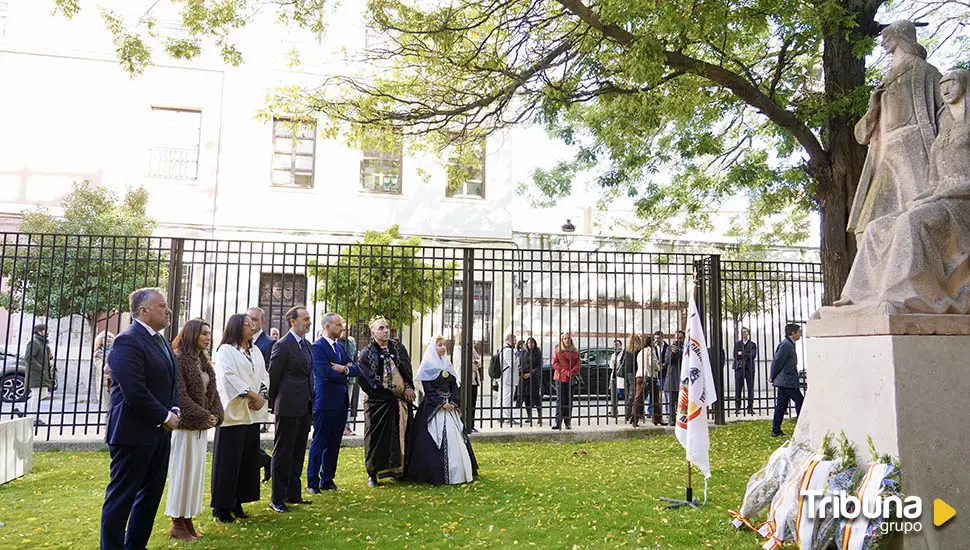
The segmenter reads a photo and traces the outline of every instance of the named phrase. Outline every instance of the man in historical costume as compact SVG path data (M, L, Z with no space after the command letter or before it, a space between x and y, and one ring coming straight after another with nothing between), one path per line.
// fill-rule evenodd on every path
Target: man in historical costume
M366 395L364 406L365 432L364 436L365 462L369 486L376 487L380 477L400 477L404 471L408 433L412 418L411 409L415 396L410 359L406 349L398 342L390 339L390 328L387 320L378 316L370 322L372 342L367 347L361 350L358 364L360 371L359 382Z
M869 144L869 150L850 215L848 230L863 234L870 222L885 216L897 215L904 210L906 203L921 194L927 185L931 147L937 133L937 114L943 104L938 83L941 75L937 69L925 61L927 51L917 43L916 28L910 21L896 21L882 30L882 47L893 56L890 68L883 81L872 91L868 113L855 126L855 137L860 144Z

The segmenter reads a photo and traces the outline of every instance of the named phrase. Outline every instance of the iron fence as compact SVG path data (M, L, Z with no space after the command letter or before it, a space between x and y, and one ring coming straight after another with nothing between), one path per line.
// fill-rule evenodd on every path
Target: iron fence
M30 415L38 419L37 434L47 439L103 432L108 401L103 374L112 336L128 327L127 296L135 287L156 286L166 289L174 320L165 333L171 339L188 319L201 316L214 328L213 347L228 316L255 306L265 310L264 330L288 331L282 314L293 305L307 305L314 322L314 339L320 335L322 315L332 310L342 315L359 351L371 342L367 322L378 313L389 319L394 335L409 350L415 372L426 345L433 336L443 336L460 374L466 426L477 429L499 426L502 419L517 427L555 418L556 386L552 380L551 355L562 333L570 332L581 353L581 371L572 408L573 425L603 425L624 423L624 402L631 392L610 365L615 341L660 330L669 339L684 325L690 293L697 292L704 310L719 393L728 397L734 386L727 358L735 319L752 325L760 339L762 372L772 342L786 321L805 318L821 294L818 264L722 262L718 256L614 251L537 250L243 241L117 236L9 234L1 234L0 263L3 285L0 331L5 337L0 416ZM530 389L514 371L493 380L488 374L491 358L509 334L518 343L534 337L542 354L539 399L533 401ZM31 366L30 354L46 344L30 344L34 325L47 323L53 381ZM735 307L729 296L777 286L766 299L754 300L761 308ZM759 411L771 407L763 375L757 385ZM710 414L721 423L730 413L723 398ZM349 424L355 428L362 419L356 396Z

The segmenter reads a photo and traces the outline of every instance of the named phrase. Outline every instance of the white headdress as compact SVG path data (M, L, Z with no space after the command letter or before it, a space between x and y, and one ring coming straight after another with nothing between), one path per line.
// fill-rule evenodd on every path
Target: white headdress
M422 381L434 381L443 371L447 372L449 376L455 376L457 382L458 378L456 372L448 357L440 357L437 352L437 340L441 337L434 337L427 347L419 367L417 374L416 379Z

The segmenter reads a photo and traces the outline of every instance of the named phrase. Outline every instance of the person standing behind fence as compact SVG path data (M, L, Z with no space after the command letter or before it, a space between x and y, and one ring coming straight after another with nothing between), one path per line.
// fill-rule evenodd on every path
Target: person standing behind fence
M659 425L662 421L660 409L660 401L659 388L656 382L656 377L659 372L659 364L655 350L659 345L656 341L646 338L647 343L637 357L636 385L637 383L636 398L634 405L635 419L633 427L638 429L640 420L645 418L644 407L645 400L649 401L649 413L654 425Z
M224 412L224 420L215 433L213 448L211 486L211 505L215 519L223 523L231 523L236 518L248 518L242 507L243 503L259 501L260 495L259 470L259 423L268 421L268 406L266 400L269 384L269 377L264 364L262 354L252 349L251 340L257 328L251 318L244 314L234 314L227 321L219 348L216 353L215 367L217 386Z
M799 388L799 379L797 365L797 355L795 344L801 337L801 327L796 324L790 323L785 326L785 338L781 341L776 349L774 359L771 366L769 382L776 387L777 395L772 428L772 437L785 435L781 430L781 425L789 405L789 401L793 401L796 409L796 415L799 415L804 398Z
M499 383L500 387L500 404L501 408L499 417L500 425L507 423L511 426L519 423L513 419L513 396L515 387L515 383L518 379L519 363L515 348L515 339L514 335L510 334L506 336L504 345L501 353L502 365L502 369Z
M685 332L681 330L677 330L675 335L675 339L669 349L667 369L662 383L665 394L670 405L668 410L669 418L669 424L676 427L678 401L679 395L681 367L685 342Z
M272 457L272 490L271 509L279 513L289 512L287 504L308 504L312 502L302 498L302 484L301 480L312 418L313 402L312 372L313 362L310 343L304 337L309 333L311 321L310 314L304 306L293 306L284 315L291 329L273 345L269 370L270 378L269 403L275 418L274 451Z
M578 350L572 340L570 333L566 332L561 335L559 344L553 354L554 379L556 383L557 393L557 407L556 422L552 429L559 430L564 423L567 430L571 429L571 414L573 391L573 384L580 372L580 363Z
M660 409L661 419L663 411L660 404L653 404L653 395L658 395L662 403L667 394L661 394L662 389L661 387L666 374L666 370L669 359L669 345L664 340L664 334L662 330L656 330L653 336L653 348L655 356L657 360L657 371L655 374L653 383L656 387L656 391L650 390L648 401L648 406L652 409ZM667 406L669 410L670 405L668 402Z
M110 372L107 359L114 341L115 335L110 331L106 329L98 334L94 340L94 358L95 366L100 366L102 373L102 402L107 404L109 399L111 383Z
M750 339L750 333L748 329L743 327L741 331L741 339L737 341L734 348L735 394L735 414L740 414L743 385L747 384L747 414L755 415L753 408L754 378L758 351L757 344Z
M357 376L348 376L349 407L343 435L346 436L356 436L352 426L352 421L356 418L358 411L359 389L359 384L357 380ZM345 327L341 332L337 341L342 345L348 356L351 362L356 363L357 359L357 347L355 339L349 335Z
M637 365L636 358L642 347L642 341L639 335L632 334L627 338L627 342L623 356L623 363L625 394L625 422L632 424L637 424L636 408L635 404L637 395L636 376Z
M23 353L29 362L28 381L28 388L37 388L37 396L31 396L32 400L41 401L50 395L53 382L51 368L51 353L48 343L48 326L44 323L38 323L33 328L31 340L27 344ZM24 406L29 413L30 409L29 404Z
M183 541L192 541L202 536L194 527L192 517L202 512L206 456L208 440L206 431L220 425L224 417L224 412L217 388L216 376L207 354L211 341L211 329L204 320L196 318L187 321L173 342L173 348L178 365L177 383L181 410L179 427L173 432L171 456L169 463L169 485L165 514L171 518L170 536Z
M525 347L520 358L521 385L520 390L528 416L528 420L530 427L533 421L532 408L536 408L538 419L538 425L542 426L541 390L542 380L542 352L534 338L530 337L526 342Z
M106 439L111 458L110 474L101 515L100 549L142 549L147 545L164 488L168 467L171 432L179 426L179 399L176 380L177 370L174 354L161 332L170 324L171 312L160 289L144 288L133 291L128 298L133 321L130 327L117 337L109 359L113 383L107 420Z
M624 363L623 359L624 353L622 341L618 339L614 341L614 351L608 362L610 377L610 381L609 385L611 405L611 415L615 420L618 416L618 403L620 386L625 384L618 384L619 380L626 381L623 377L623 371Z

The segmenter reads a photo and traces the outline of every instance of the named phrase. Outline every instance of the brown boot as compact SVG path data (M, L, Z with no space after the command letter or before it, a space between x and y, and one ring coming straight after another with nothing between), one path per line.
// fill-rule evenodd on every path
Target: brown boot
M202 534L197 531L193 524L192 517L188 517L184 518L184 522L187 529L192 535L193 537L197 539L202 537Z
M186 527L184 518L172 518L172 523L170 529L170 536L184 542L191 542L195 540L192 534Z

